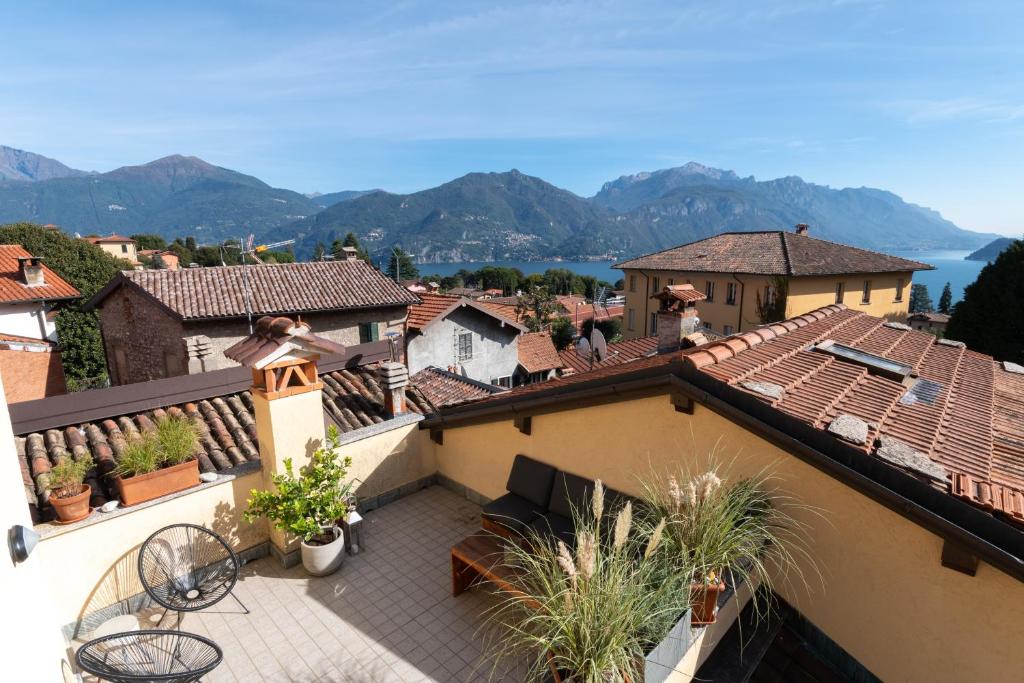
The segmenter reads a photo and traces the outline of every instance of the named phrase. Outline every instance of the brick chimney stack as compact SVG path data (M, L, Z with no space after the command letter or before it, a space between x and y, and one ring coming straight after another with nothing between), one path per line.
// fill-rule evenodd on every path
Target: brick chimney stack
M45 276L42 265L42 257L31 256L27 257L19 257L19 266L23 281L28 286L41 286L45 284Z
M800 223L795 225L795 233L799 235L807 236L809 228L808 224L804 223Z
M658 353L678 351L683 347L685 338L697 331L699 321L696 303L706 299L705 295L697 290L690 284L666 286L661 293L652 296L660 301L660 308L656 315L656 324L658 340Z
M395 362L386 362L381 364L379 375L384 393L385 412L387 417L391 418L407 412L405 390L409 383L409 372L407 367L401 363Z

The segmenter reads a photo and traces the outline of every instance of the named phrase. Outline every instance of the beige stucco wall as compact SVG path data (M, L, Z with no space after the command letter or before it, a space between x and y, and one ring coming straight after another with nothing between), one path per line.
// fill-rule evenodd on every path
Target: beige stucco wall
M634 494L640 491L639 476L654 472L662 474L684 463L695 463L716 448L722 458L733 460L736 476L774 465L783 487L803 503L820 509L823 515L801 514L813 540L811 553L822 574L823 586L810 567L804 567L813 585L810 594L797 585L778 585L780 594L882 680L904 681L1017 680L1024 667L1024 584L982 562L974 578L940 566L941 539L700 405L692 416L676 412L666 395L533 417L531 437L519 433L510 420L444 430L443 445L434 447L440 473L489 497L501 496L514 454L523 453L581 475L601 478L610 486Z
M715 282L713 301L700 301L697 306L700 321L710 323L714 332L723 334L727 324L735 333L757 328L761 323L757 313L758 294L763 298L770 279L763 276L738 274L679 271L641 271L627 268L624 272L626 296L623 330L624 338L631 339L651 335L649 315L657 311L658 303L650 298L654 293L653 278L658 277L659 292L665 285L690 283L699 291L706 292L706 282ZM837 283L843 282L845 288L844 303L851 308L876 316L904 319L907 315L912 272L900 273L789 278L789 291L785 317L793 317L821 307L834 304ZM727 286L729 282L737 283L736 304L726 304ZM871 299L869 304L861 304L864 280L871 280ZM898 278L904 281L902 301L895 301ZM629 312L634 309L634 327L629 329ZM636 276L635 291L630 291L630 276Z
M358 480L356 492L360 498L366 498L390 491L435 473L437 469L433 448L427 431L419 429L417 422L342 445L341 454L352 458L352 466L349 471L351 480Z
M0 554L0 595L3 599L5 617L0 623L0 655L4 664L3 679L13 681L42 681L47 683L73 679L56 615L56 602L52 599L48 571L52 569L38 547L25 562L15 564L5 544ZM32 523L25 496L25 491L17 456L6 402L0 399L0 527L6 535L11 527L18 525L31 529ZM3 396L3 384L0 380L0 396Z
M857 275L838 277L804 278L790 278L786 317L793 317L821 307L836 303L836 285L843 281L845 290L843 302L850 309L860 311L876 317L893 319L903 323L908 313L912 272L896 273ZM866 304L862 302L864 280L869 280L871 284L870 302ZM896 300L899 279L903 284L901 301Z
M57 629L62 625L74 622L86 615L143 592L138 579L137 562L139 545L155 531L170 524L185 522L207 526L224 537L237 551L248 548L268 540L266 521L260 520L251 524L242 519L249 491L261 485L262 476L258 471L232 480L223 482L80 528L72 529L43 539L36 551L47 593L56 607L56 618L49 627Z

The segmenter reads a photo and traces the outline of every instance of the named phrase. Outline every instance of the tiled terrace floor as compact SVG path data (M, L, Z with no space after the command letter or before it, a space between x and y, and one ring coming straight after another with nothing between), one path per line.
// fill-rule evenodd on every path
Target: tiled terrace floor
M350 681L360 683L485 681L491 673L491 661L484 656L488 640L481 629L487 609L495 604L495 598L479 587L455 598L451 596L450 547L479 527L479 507L437 485L366 514L363 552L346 558L341 570L329 577L316 578L306 575L300 566L285 570L270 557L245 565L234 591L252 612L246 616L230 597L203 612L184 614L181 630L208 636L223 648L224 662L203 681L215 682L280 681ZM148 612L142 615L144 626L158 615ZM173 628L174 618L169 613L163 627ZM496 680L522 680L522 676L507 675Z

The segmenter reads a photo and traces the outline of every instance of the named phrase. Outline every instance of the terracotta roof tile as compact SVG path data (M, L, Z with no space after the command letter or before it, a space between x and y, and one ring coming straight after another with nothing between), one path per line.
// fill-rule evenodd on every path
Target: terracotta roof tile
M93 236L83 237L84 240L94 244L101 243L133 243L136 241L131 238L116 234L112 234L108 236Z
M503 388L469 379L448 371L433 367L428 367L416 373L411 379L412 383L426 398L436 408L455 405L505 392Z
M0 302L7 303L69 299L81 297L80 292L43 263L44 284L35 286L26 285L22 276L18 259L32 256L25 248L19 245L0 245Z
M562 367L562 361L548 332L522 333L518 340L518 363L529 373L544 372Z
M772 327L781 334L743 351L729 340L713 343L687 355L686 362L707 375L753 395L785 413L821 430L841 415L850 415L868 423L869 435L863 451L874 456L877 437L894 438L930 459L950 474L945 486L955 495L1024 524L1024 376L1008 372L990 358L962 347L940 343L930 334L886 326L886 321L834 305ZM845 359L813 350L813 345L827 339L912 366L912 375L904 383ZM743 385L747 382L771 383L783 387L782 397L774 398ZM924 476L922 472L908 469L908 474Z
M476 301L464 297L431 293L420 294L421 302L410 306L407 322L408 329L421 331L427 326L454 306L460 303L480 310L516 327L523 329L516 316L515 307L499 304L494 304L485 300Z
M609 367L626 363L654 354L657 350L657 336L650 336L641 338L608 344L608 356L605 360L594 363L594 369ZM569 368L578 373L591 371L589 360L579 356L573 347L559 352L560 359L563 367Z
M158 270L124 271L89 302L88 307L99 305L106 296L121 284L131 284L149 295L185 320L241 317L247 315L244 292L248 288L253 315L285 314L391 306L402 306L417 303L420 299L365 262L358 260Z
M730 272L755 274L800 276L851 273L898 272L933 269L930 265L893 256L784 231L765 232L728 232L659 252L649 254L616 264L617 268L706 272Z
M63 457L79 458L87 454L92 456L97 465L85 481L92 487L91 506L97 506L116 498L116 492L106 475L113 470L127 440L136 434L152 428L156 420L166 415L184 415L196 426L200 436L200 444L196 454L201 472L228 471L243 464L259 461L259 451L251 392L242 391L211 398L171 405L78 424L64 425L16 436L15 443L26 487L26 496L36 522L52 519L52 511L48 505L50 468ZM385 421L383 393L377 378L376 364L322 373L324 418L335 423L342 434ZM409 411L422 414L433 413L433 407L415 386L411 385L405 390Z

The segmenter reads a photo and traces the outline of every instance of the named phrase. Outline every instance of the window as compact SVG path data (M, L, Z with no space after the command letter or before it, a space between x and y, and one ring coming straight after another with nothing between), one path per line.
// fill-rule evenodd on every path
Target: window
M904 279L898 278L896 283L896 287L895 302L902 302L905 283Z
M672 278L668 278L667 283L668 286L673 286L674 284L674 279Z
M705 321L704 323L703 321L703 328L707 330L711 330L712 326L710 322Z
M491 384L494 385L507 388L511 388L512 384L512 376L505 376L497 378L491 380Z
M472 341L472 333L466 332L457 334L457 356L459 361L469 360L473 358Z
M372 342L379 340L379 333L378 324L374 322L369 323L363 323L359 324L359 342L360 344Z
M732 326L730 325L724 325L723 328L723 333L725 336L729 336L733 334L734 330Z
M127 254L128 252L128 245L126 244L122 244L121 247L122 253Z
M837 282L835 289L835 304L842 304L844 299L845 290L845 286L843 282Z
M636 275L629 275L629 292L636 292Z
M706 281L705 288L706 302L713 302L714 299L715 283L716 282L708 280L710 281Z
M660 279L657 277L653 277L651 280L651 294L656 294L660 292Z
M727 287L726 304L731 305L736 305L737 284L731 282L727 283Z
M765 285L764 296L765 305L770 306L774 305L775 301L775 290L769 285Z
M866 304L870 303L871 285L871 281L866 279L863 283L862 299L861 303Z
M653 335L657 333L657 313L650 313L650 325L648 334Z
M635 330L635 310L631 308L627 310L627 326L630 331Z

